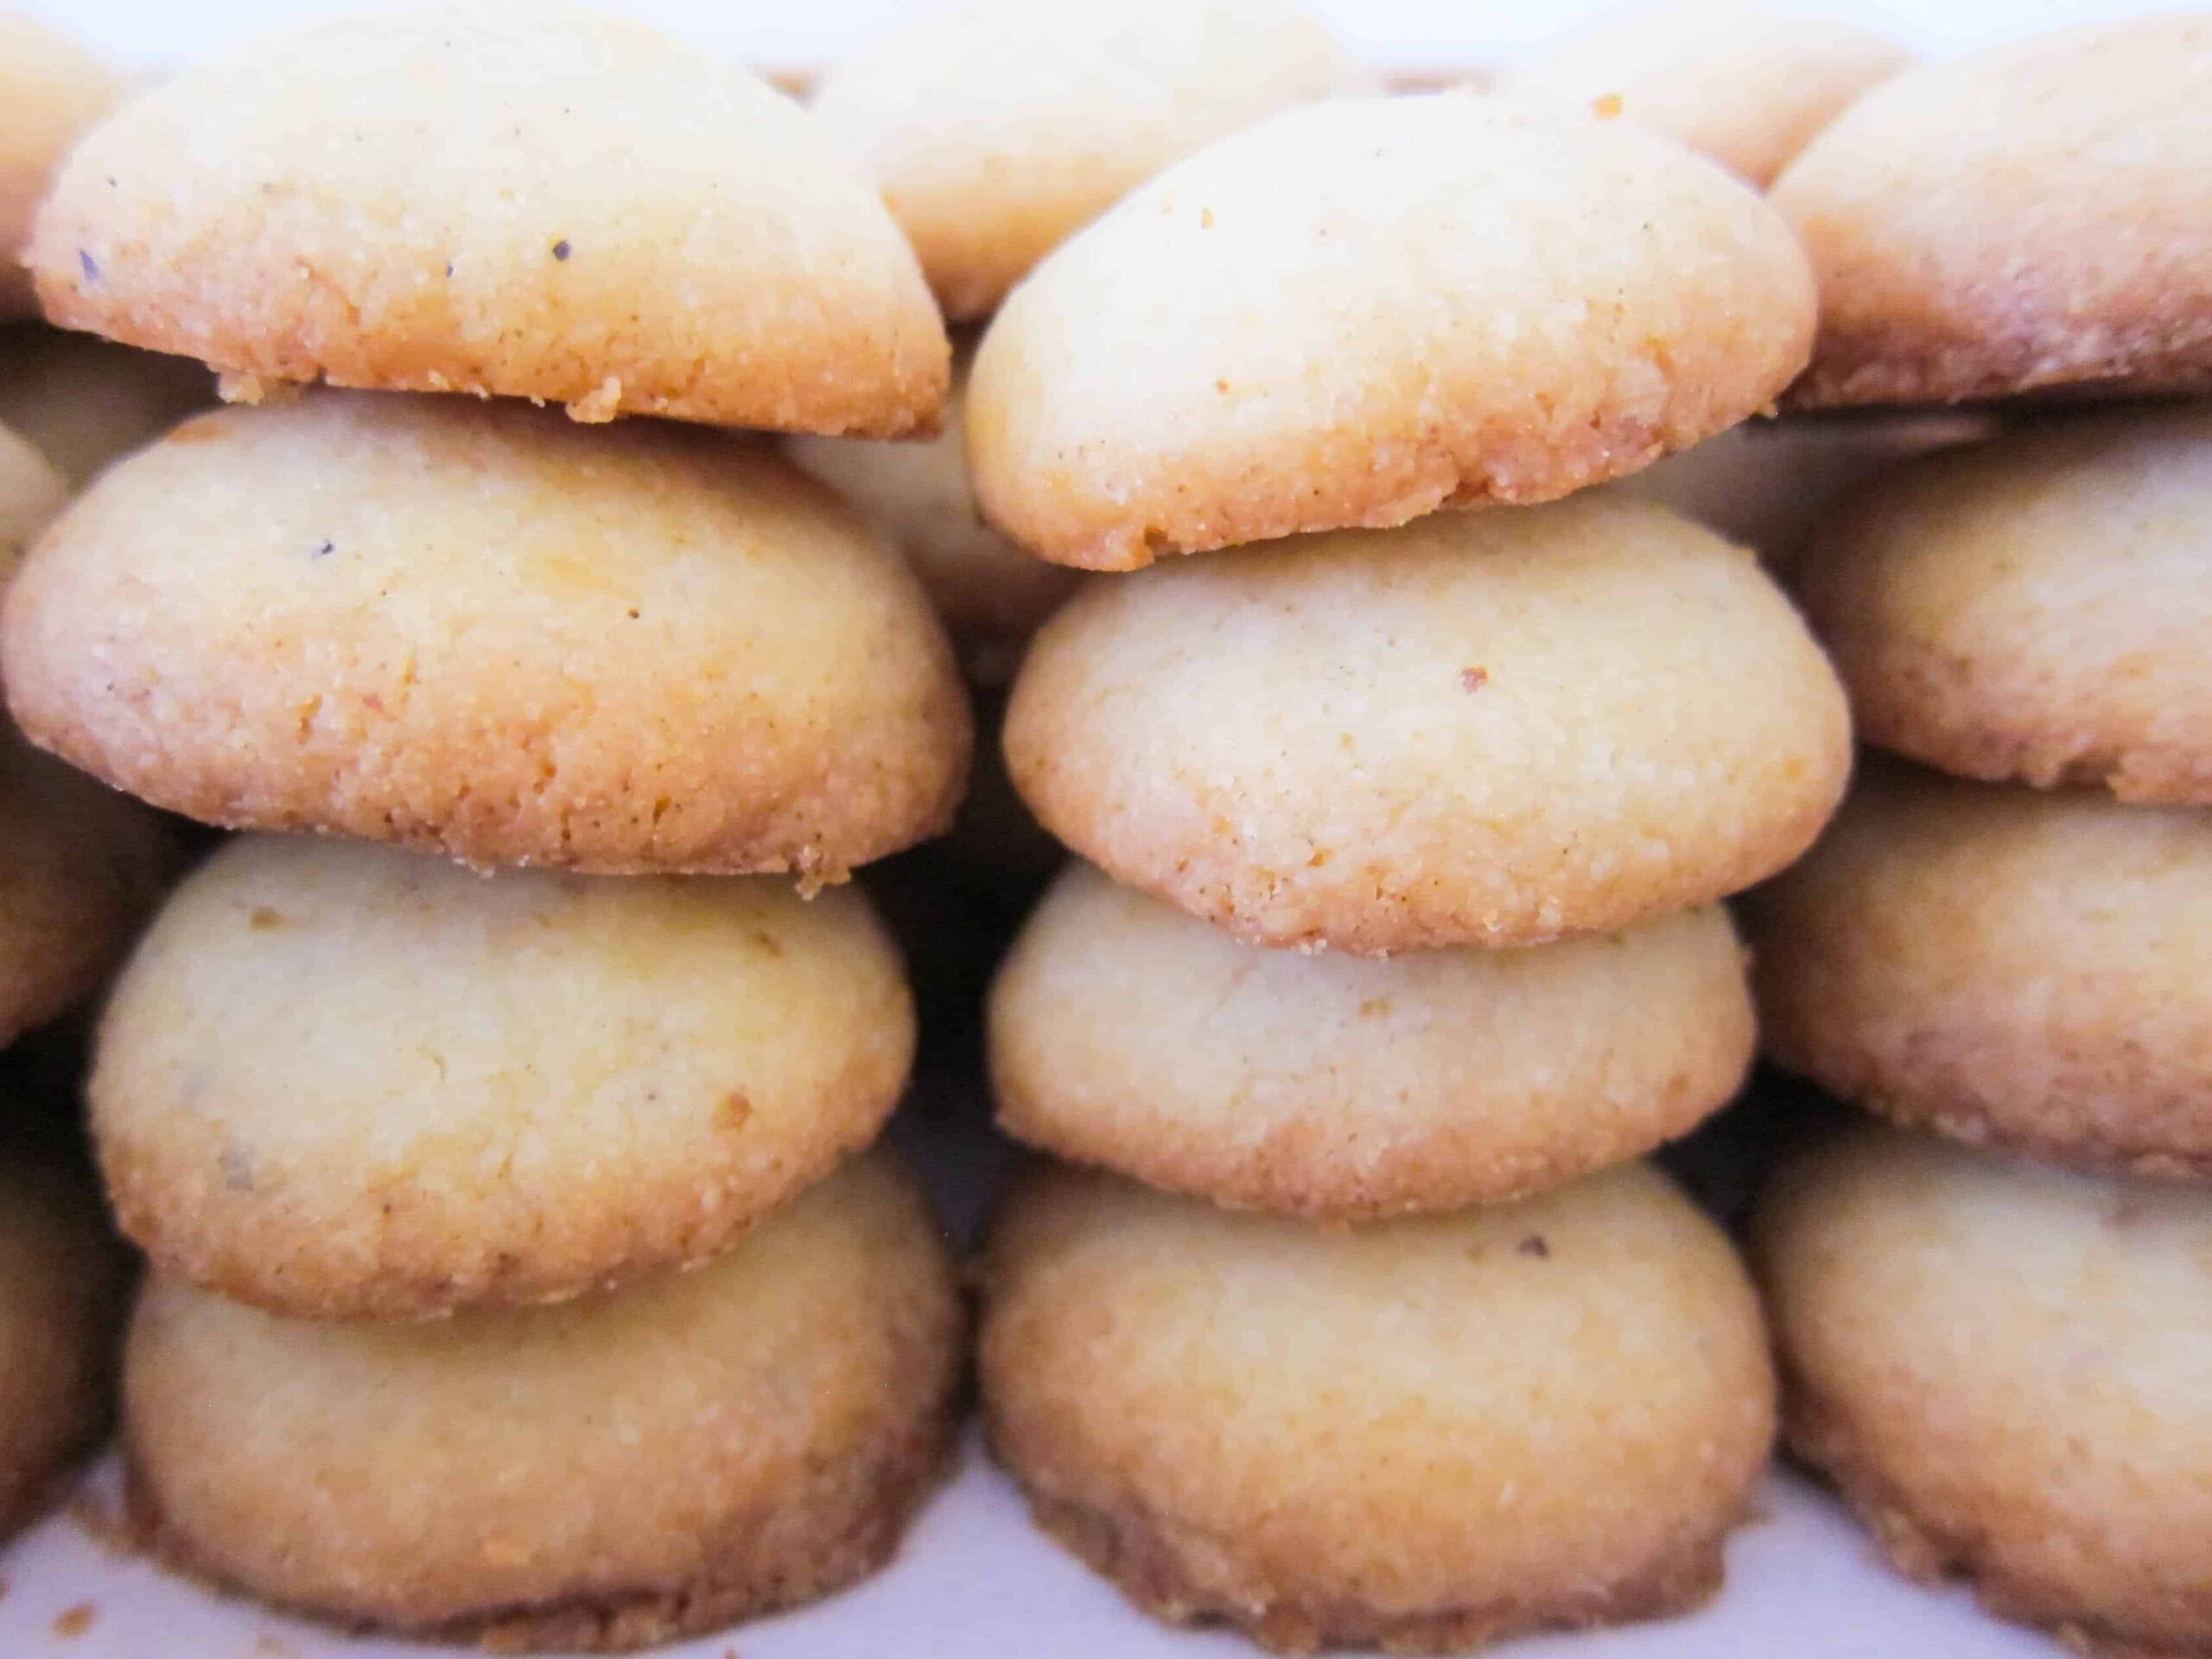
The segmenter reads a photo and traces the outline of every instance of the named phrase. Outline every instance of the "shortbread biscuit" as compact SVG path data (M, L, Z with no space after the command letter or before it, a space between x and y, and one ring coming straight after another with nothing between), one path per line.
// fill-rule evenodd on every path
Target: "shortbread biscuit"
M0 13L0 321L35 314L36 306L29 274L22 262L36 209L66 153L84 130L104 117L124 94L122 79L86 49L21 12Z
M215 400L215 383L203 365L184 359L121 346L84 334L25 324L0 332L0 421L32 443L77 489L111 461L147 442Z

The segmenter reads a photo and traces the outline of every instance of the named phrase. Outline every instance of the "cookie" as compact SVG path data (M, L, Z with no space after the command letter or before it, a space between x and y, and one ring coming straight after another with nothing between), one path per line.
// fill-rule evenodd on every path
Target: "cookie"
M1868 766L1831 830L1804 861L1761 893L1748 915L1763 1042L1773 1059L1893 1120L2056 1160L2119 1166L2145 1175L2212 1179L2212 817L2194 810L2120 805L2100 791L2035 791L1952 779L1896 766Z
M641 423L596 433L518 404L324 392L283 406L215 410L109 471L50 530L10 589L0 645L12 707L30 736L95 774L164 806L224 827L334 832L429 849L477 865L540 864L599 873L796 871L822 880L938 832L953 812L969 746L968 707L943 632L904 562L853 512L767 452L721 435Z
M985 1250L980 1365L991 1446L1025 1488L1037 1522L1156 1617L1232 1622L1278 1651L1374 1644L1396 1653L1456 1651L1522 1631L1664 1616L1704 1602L1720 1586L1725 1535L1742 1517L1773 1438L1773 1387L1758 1306L1732 1246L1662 1176L1634 1164L1526 1202L1339 1232L1220 1210L1090 1172L1038 1169L1007 1203Z
M1811 139L1867 90L1892 76L1908 62L1904 50L1879 35L1846 23L1770 9L1758 0L1649 0L1642 6L1605 13L1512 68L1501 87L1510 97L1580 105L1605 119L1622 118L1675 139L1764 188Z
M957 321L982 318L1058 243L1172 162L1280 110L1315 98L1368 89L1373 79L1319 24L1285 0L1127 0L1112 6L1038 6L1023 0L961 0L923 10L823 76L811 105L821 124L866 160L948 316Z
M2031 392L2081 397L2212 390L2212 17L2178 13L2067 29L1907 71L1869 94L1817 137L1776 182L1770 200L1802 238L1819 279L1821 323L1813 365L1791 395L1800 405L1948 403Z
M871 1155L823 1183L707 1267L556 1307L469 1314L413 1326L284 1320L155 1274L140 1300L125 1351L124 1427L135 1510L164 1558L200 1576L343 1623L512 1649L626 1651L825 1596L884 1565L946 1464L962 1345L963 1313L951 1262L917 1188L893 1164Z
M123 97L124 83L104 62L78 44L19 11L0 14L0 321L35 315L36 306L29 274L21 264L36 209L65 155L84 130L99 120Z
M1654 504L1598 495L1539 509L1444 515L1389 532L1341 533L1182 562L1083 589L1038 634L1014 689L1004 735L1011 776L1048 831L1108 872L1259 944L1332 946L1363 954L1455 945L1511 946L1614 929L1738 891L1788 863L1811 841L1842 793L1851 741L1840 687L1794 612L1751 556Z
M1028 637L1081 579L1075 572L1028 557L984 524L976 505L965 455L964 400L967 364L964 352L957 357L944 429L934 440L893 442L798 436L787 441L791 459L870 516L907 556L957 645L970 679L1001 685L1010 677Z
M13 1156L0 1165L0 1540L38 1517L60 1495L67 1476L105 1434L113 1415L114 1361L126 1286L124 1260L87 1182L50 1165Z
M836 888L807 902L776 877L600 879L514 870L485 879L438 860L358 842L257 836L231 842L179 888L130 959L103 1018L88 1094L103 1170L122 1227L166 1273L283 1314L321 1319L415 1318L469 1306L549 1300L705 1259L875 1136L903 1089L916 1041L912 1007L896 951L858 888Z
M860 166L790 101L753 75L645 25L552 0L478 2L361 14L290 28L196 65L131 101L73 150L38 217L29 257L48 316L64 326L211 363L250 401L270 383L314 381L378 389L499 394L563 404L582 421L640 412L723 424L889 436L931 429L945 393L948 341L912 254Z
M1001 1127L1033 1146L1217 1203L1332 1221L1452 1209L1522 1196L1641 1154L1689 1128L1737 1092L1750 1064L1755 1033L1741 951L1726 912L1708 905L1616 933L1520 950L1427 950L1382 960L1259 950L1072 861L1032 916L999 971L989 1003L991 1071Z
M1822 531L1802 577L1802 595L1848 688L1862 738L1955 774L2036 785L2102 784L2126 801L2212 804L2212 664L2202 648L2212 628L2212 410L2184 406L2061 421L1896 468L1866 486Z
M161 435L186 416L214 402L214 382L204 366L188 359L116 346L88 335L27 325L0 331L0 422L23 436L60 470L73 488L80 488L108 462Z
M1541 502L1640 467L1766 408L1805 362L1814 323L1814 289L1803 254L1781 219L1741 182L1662 137L1574 114L1530 111L1471 93L1338 100L1283 114L1195 155L1138 190L1056 251L1004 306L978 349L967 407L970 459L984 514L1016 542L1052 562L1105 569L1300 531L1395 525L1448 505Z
M2053 1628L2073 1650L2118 1659L2200 1654L2212 1649L2212 1572L2202 1544L2212 1525L2212 1220L2199 1193L2136 1181L2060 1171L1866 1127L1789 1165L1761 1204L1753 1237L1785 1377L1787 1434L1800 1456L1832 1475L1900 1569L1918 1580L1964 1575L1993 1613Z
M4 425L0 425L0 585L11 576L23 553L38 531L60 511L68 497L68 482L35 447Z

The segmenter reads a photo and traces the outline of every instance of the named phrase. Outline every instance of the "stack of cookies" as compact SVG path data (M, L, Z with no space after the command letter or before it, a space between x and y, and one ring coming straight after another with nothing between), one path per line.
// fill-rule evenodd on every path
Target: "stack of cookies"
M1901 76L1853 110L1782 176L1773 200L1803 234L1821 280L1821 341L1797 400L1818 406L2003 400L2032 417L1986 442L1908 464L1864 488L1816 537L1802 590L1850 691L1861 735L1895 758L1872 761L1830 834L1754 911L1762 1025L1774 1058L1909 1131L1861 1126L1804 1154L1767 1196L1757 1237L1784 1365L1789 1438L1839 1484L1908 1573L1967 1575L1996 1611L2054 1627L2089 1652L2186 1653L2212 1642L2212 1212L2201 1189L2212 1168L2212 412L2199 403L2057 414L2057 404L2212 391L2212 21L2188 16L2057 34Z
M961 791L969 721L950 646L906 563L861 518L753 440L617 415L881 437L928 430L941 417L949 358L942 323L910 249L867 179L779 94L649 29L567 7L488 5L384 15L293 31L190 70L124 106L76 148L38 215L29 257L47 314L66 326L213 364L234 402L105 469L39 538L9 590L0 639L10 708L32 741L149 802L240 831L179 888L127 965L100 1026L88 1096L99 1163L119 1221L152 1262L124 1362L125 1433L134 1507L166 1556L209 1578L345 1621L558 1647L632 1645L819 1595L884 1560L944 1463L963 1323L944 1243L908 1179L867 1147L899 1096L915 1039L899 957L848 872L941 830Z
M1819 832L1843 789L1851 749L1842 693L1819 649L1755 558L1658 505L1590 487L1700 442L1769 404L1807 361L1815 299L1805 257L1779 217L1723 169L1628 124L1452 94L1330 102L1282 113L1170 167L1049 255L1000 309L976 354L965 417L978 500L997 530L1035 557L1098 572L1036 634L1013 689L1003 740L1013 782L1047 830L1077 853L1003 964L988 1014L1000 1121L1048 1154L1007 1199L985 1249L982 1382L990 1437L1044 1526L1156 1614L1231 1620L1274 1645L1460 1646L1510 1631L1659 1615L1708 1595L1773 1435L1773 1388L1757 1301L1732 1248L1640 1155L1698 1122L1738 1088L1754 1043L1742 952L1719 899L1788 864Z

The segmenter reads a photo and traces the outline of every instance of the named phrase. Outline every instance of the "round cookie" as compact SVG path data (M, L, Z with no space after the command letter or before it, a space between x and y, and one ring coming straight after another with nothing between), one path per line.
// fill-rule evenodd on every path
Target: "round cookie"
M964 401L967 365L965 353L957 356L943 432L933 440L894 442L798 436L787 441L793 461L871 516L906 553L963 653L969 677L996 685L1010 678L1026 640L1081 579L1073 572L1025 556L984 524L976 502L965 453Z
M1849 24L1775 10L1758 0L1654 0L1625 12L1610 10L1510 70L1501 88L1512 97L1580 104L1607 119L1618 117L1676 140L1764 188L1809 141L1859 97L1904 67L1908 55L1891 40Z
M1890 1118L2063 1162L2122 1166L2147 1175L2212 1179L2212 817L2196 810L2121 805L2100 792L2039 792L1957 780L1893 766L1869 765L1831 830L1808 857L1758 894L1748 915L1764 1046L1773 1059Z
M1342 533L1178 563L1081 590L1037 635L1014 691L1003 740L1013 779L1048 831L1108 872L1259 944L1327 944L1363 954L1462 944L1520 945L1618 927L1736 892L1789 862L1811 841L1842 793L1852 757L1844 697L1818 648L1755 558L1655 504L1601 495L1537 509L1440 516L1389 532Z
M461 1306L553 1300L707 1258L874 1136L897 1102L913 1055L915 1018L897 952L857 888L836 888L807 902L778 878L645 878L616 881L519 870L484 879L444 861L353 842L249 836L229 843L180 887L130 961L104 1014L88 1096L103 1171L121 1225L164 1272L284 1314L325 1319L416 1318Z
M969 456L985 516L1021 545L1052 562L1108 569L1300 531L1395 525L1450 504L1541 502L1642 467L1767 408L1806 361L1815 316L1812 277L1789 228L1739 181L1662 137L1573 114L1534 111L1471 93L1338 100L1286 113L1203 150L1139 189L1050 256L995 318L977 353L968 403Z
M957 0L924 10L824 76L811 105L821 124L863 157L914 248L946 315L955 321L982 319L1058 243L1172 162L1281 109L1319 97L1367 89L1373 80L1319 24L1286 0L1123 0L1112 6L1035 5L1029 0Z
M60 470L73 488L80 488L111 461L152 440L185 416L214 401L214 382L203 365L187 359L113 345L89 335L27 325L0 331L0 422L22 435Z
M1522 1631L1663 1616L1701 1603L1719 1588L1725 1535L1741 1519L1773 1440L1774 1389L1758 1306L1732 1246L1663 1177L1633 1164L1525 1202L1343 1232L1220 1210L1093 1173L1039 1168L1014 1191L985 1249L980 1369L993 1449L1025 1487L1037 1522L1157 1617L1230 1621L1281 1651L1369 1644L1402 1653L1454 1651Z
M1819 136L1776 182L1770 200L1802 236L1820 281L1820 335L1812 365L1791 395L1798 404L1929 404L2038 391L2078 396L2201 391L2212 387L2212 17L2188 12L2067 29L1906 71L1868 94Z
M134 99L73 151L38 216L29 257L48 316L64 326L209 362L250 402L271 381L505 395L564 404L582 421L639 413L735 425L890 436L933 429L945 391L949 345L912 253L859 164L791 103L752 74L645 24L553 0L489 0L360 14L289 28L198 64Z
M1820 536L1802 580L1802 598L1849 690L1861 738L1955 774L2036 784L2102 783L2126 801L2212 804L2212 410L2186 406L2064 420L1893 469L1861 490Z
M120 79L92 54L28 16L13 10L0 14L0 321L35 315L36 306L29 274L21 264L36 209L59 164L77 138L118 101L125 89Z
M104 1435L112 1417L114 1359L126 1281L124 1259L86 1182L48 1164L13 1155L0 1164L0 1540L35 1519L58 1495L63 1478Z
M962 1351L963 1313L952 1263L918 1189L893 1163L872 1154L823 1182L706 1267L557 1307L465 1314L426 1325L338 1325L284 1320L156 1274L141 1300L125 1350L124 1425L134 1506L165 1559L203 1577L340 1621L507 1649L626 1650L718 1627L826 1595L884 1565L946 1463Z
M1259 950L1072 861L1033 913L999 971L988 1004L991 1070L1001 1127L1040 1148L1217 1203L1332 1221L1463 1208L1547 1189L1681 1135L1736 1093L1750 1065L1756 1033L1741 951L1726 912L1711 905L1622 931L1520 950L1425 950L1382 960Z
M59 512L68 497L68 482L37 448L4 425L0 425L0 585L10 578L23 553L40 530Z
M855 514L765 450L722 435L639 423L598 433L518 404L323 392L288 404L205 414L106 473L50 530L10 590L0 644L14 712L33 740L156 804L226 827L327 831L424 847L477 865L535 863L599 873L793 871L822 880L937 832L952 815L969 749L969 709L943 632L904 562Z
M2200 1193L2056 1170L1866 1127L1789 1165L1761 1203L1753 1240L1785 1376L1787 1433L1798 1454L1832 1474L1900 1569L1919 1580L1962 1573L1996 1614L2055 1628L2072 1649L2115 1659L2202 1653L2212 1646L2212 1572L2202 1544L2212 1525L2212 1219Z

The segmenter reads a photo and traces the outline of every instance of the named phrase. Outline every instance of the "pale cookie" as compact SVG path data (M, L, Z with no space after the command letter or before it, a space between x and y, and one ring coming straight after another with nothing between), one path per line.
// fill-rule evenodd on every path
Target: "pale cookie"
M1084 588L1038 635L1016 684L1004 736L1013 780L1050 832L1109 873L1260 944L1328 944L1363 954L1461 944L1516 945L1608 930L1724 896L1774 873L1808 846L1842 793L1852 756L1844 696L1823 657L1755 557L1654 504L1602 495L1538 509L1446 515L1392 531L1343 533L1183 562Z
M1758 894L1749 918L1764 1046L1776 1061L1897 1121L2061 1161L2124 1166L2146 1175L2212 1179L2212 816L2196 810L2118 804L2100 791L2037 791L1955 780L1892 765L1868 766L1832 830L1802 862Z
M188 359L118 346L88 335L29 325L0 331L0 423L10 427L44 454L77 489L111 461L160 435L184 416L214 402L214 381L204 366Z
M1038 5L1032 0L953 0L901 22L823 77L811 105L823 125L859 153L876 178L949 318L983 318L1058 243L1172 162L1285 107L1334 93L1367 90L1374 81L1320 24L1285 0L1119 0L1112 5Z
M425 1325L337 1325L284 1320L156 1274L142 1297L125 1351L124 1425L136 1510L165 1559L200 1576L343 1623L515 1651L634 1649L818 1599L882 1567L946 1464L963 1347L963 1312L952 1263L918 1189L893 1163L871 1156L825 1181L709 1266L558 1307L466 1314Z
M1001 1127L1033 1146L1216 1202L1327 1221L1457 1209L1549 1188L1682 1135L1737 1092L1751 1059L1755 1029L1741 951L1725 911L1708 906L1614 933L1517 950L1427 950L1381 960L1257 949L1072 861L1030 918L1000 969L989 1000L990 1065Z
M1953 402L2036 391L2078 396L2212 390L2212 16L2180 13L2060 30L1905 72L1869 94L1816 138L1775 184L1771 201L1802 237L1820 283L1821 328L1814 363L1792 399L1807 405Z
M1847 687L1862 739L1956 774L2034 784L2102 783L2125 800L2212 804L2212 410L2195 405L2058 422L1891 470L1866 486L1817 538L1801 579L1802 596Z
M88 1094L103 1172L122 1226L164 1272L281 1313L325 1319L414 1318L474 1305L555 1300L711 1256L875 1135L903 1089L915 1045L913 1010L895 950L857 888L836 888L807 902L776 877L599 879L517 870L486 879L438 860L368 845L288 836L234 840L179 888L132 957L104 1014Z
M1637 468L1765 409L1806 361L1815 309L1810 271L1789 228L1744 184L1669 141L1625 126L1452 94L1335 101L1284 114L1200 152L1137 191L1062 247L1009 299L979 348L968 404L969 454L984 513L1017 542L1053 562L1108 569L1300 531L1394 525L1448 505L1541 502Z
M954 810L969 746L968 707L943 632L904 562L859 517L770 454L722 435L641 423L593 432L527 406L327 392L286 405L204 414L106 474L48 531L11 587L0 640L10 702L29 734L94 773L167 807L225 827L336 832L431 849L477 865L535 863L601 873L796 871L823 880L939 831Z
M85 48L21 12L0 12L0 321L36 314L29 275L22 263L36 209L70 146L122 98L124 87L121 78Z
M73 151L38 217L29 257L47 315L62 325L211 363L250 401L266 382L314 381L381 389L509 395L564 404L582 421L641 412L718 423L890 436L933 429L946 388L948 341L912 251L857 162L789 100L750 73L646 25L552 0L466 0L296 25L194 66L130 102Z
M1705 1602L1720 1587L1725 1537L1743 1517L1774 1435L1774 1387L1759 1307L1726 1236L1648 1166L1631 1165L1522 1203L1341 1232L1227 1211L1092 1173L1041 1167L1009 1199L985 1250L980 1376L992 1446L1026 1489L1037 1522L1159 1618L1230 1621L1279 1651L1370 1644L1398 1653L1457 1651L1523 1631L1662 1617Z
M2069 1173L1866 1127L1789 1165L1762 1203L1753 1236L1785 1376L1787 1433L1797 1453L1833 1476L1901 1571L1923 1580L1962 1574L1995 1614L2051 1628L2075 1651L2114 1659L2173 1659L2212 1652L2212 1568L2202 1543L2212 1529L2212 1217L2200 1194L2122 1179Z

